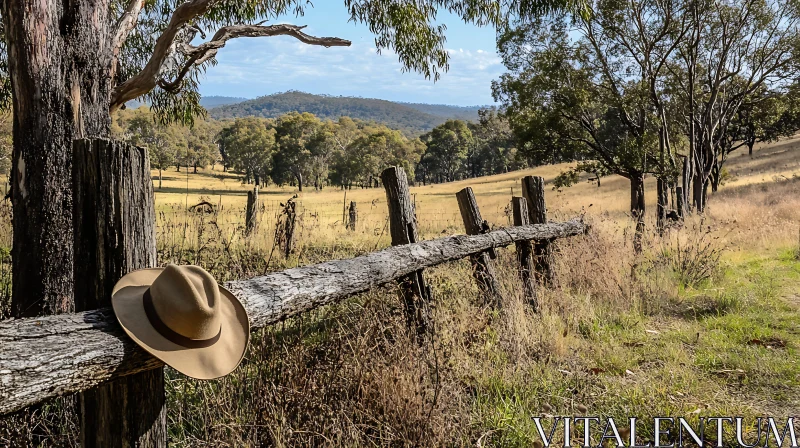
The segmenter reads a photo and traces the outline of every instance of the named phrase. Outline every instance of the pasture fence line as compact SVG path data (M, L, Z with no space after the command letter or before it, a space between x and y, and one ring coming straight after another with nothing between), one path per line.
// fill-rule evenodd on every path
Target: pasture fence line
M89 140L75 146L75 153L82 151L92 156L94 173L113 171L112 184L104 185L78 204L96 203L123 210L112 223L101 219L104 208L85 208L83 224L117 232L107 233L115 237L96 242L93 253L88 239L96 230L85 231L83 254L98 254L92 265L103 271L95 287L87 289L81 300L95 305L77 313L0 321L0 415L12 413L54 397L79 392L94 404L93 413L82 413L82 443L90 432L109 422L110 413L131 432L113 436L141 446L166 446L163 363L146 352L125 335L108 304L112 282L131 269L155 264L152 223L155 217L152 189L138 172L148 173L149 161L141 149L103 140ZM432 293L424 278L424 269L468 257L472 258L476 279L489 304L500 305L492 258L497 248L516 244L521 276L532 284L525 287L528 298L535 306L534 265L549 261L542 257L532 257L531 240L537 245L557 239L584 234L588 228L581 220L527 224L524 207L545 207L542 179L528 181L533 187L524 198L515 198L515 225L494 230L483 220L470 187L457 194L467 234L418 241L417 220L404 169L394 166L381 174L387 200L392 247L352 258L293 268L248 279L227 282L224 286L240 299L249 316L251 332L376 287L395 282L399 283L408 322L421 339L428 334ZM130 404L145 412L121 413L114 405L121 384ZM75 190L92 186L87 179L97 182L106 177L75 176ZM137 241L141 229L145 230L146 242ZM115 245L123 241L121 250Z

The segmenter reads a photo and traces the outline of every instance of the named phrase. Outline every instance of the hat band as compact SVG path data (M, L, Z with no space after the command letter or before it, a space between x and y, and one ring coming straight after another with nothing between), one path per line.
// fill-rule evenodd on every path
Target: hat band
M148 287L143 296L143 303L146 316L153 327L159 334L169 341L187 348L206 348L212 346L220 339L221 331L221 326L216 336L208 339L193 339L182 335L169 328L160 318L154 306L152 296Z

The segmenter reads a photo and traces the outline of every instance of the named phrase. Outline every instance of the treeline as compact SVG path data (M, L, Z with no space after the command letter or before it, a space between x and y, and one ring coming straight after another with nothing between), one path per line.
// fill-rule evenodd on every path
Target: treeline
M507 28L498 38L498 48L508 72L492 85L495 98L501 104L515 134L522 143L521 150L529 159L547 160L552 157L581 161L575 169L596 175L617 174L630 180L632 215L637 218L639 235L644 227L644 177L657 177L657 223L662 228L670 212L705 211L709 187L715 191L726 175L725 164L730 154L742 146L752 151L754 144L794 134L800 127L797 80L800 76L800 9L779 0L752 1L748 0L627 0L623 2L591 0L581 14L556 14ZM577 177L572 171L559 179L566 184Z
M335 121L321 120L311 113L300 113L292 112L275 119L269 119L252 117L236 119L225 126L218 135L217 141L224 165L228 168L243 173L245 180L260 185L270 180L280 185L289 184L297 187L300 192L306 185L321 189L330 184L351 188L377 186L379 172L387 166L401 165L412 173L425 148L420 139L409 139L400 132L382 125L343 117Z
M159 171L159 189L163 170L173 167L178 171L185 167L193 169L219 163L227 170L241 173L244 181L260 186L269 183L295 186L301 191L309 185L318 190L332 185L344 188L366 188L379 186L379 173L389 166L403 166L411 179L424 184L450 181L510 171L528 166L527 162L516 149L515 138L507 122L492 109L480 110L478 123L449 120L419 138L409 138L401 132L381 124L344 117L335 120L323 120L310 113L288 113L274 119L251 117L223 121L196 119L192 126L161 125L146 107L118 112L112 130L118 138L148 148L152 167Z

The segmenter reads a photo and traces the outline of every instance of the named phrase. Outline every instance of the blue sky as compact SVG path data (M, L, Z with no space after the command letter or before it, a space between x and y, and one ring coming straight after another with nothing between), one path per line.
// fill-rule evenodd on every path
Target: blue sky
M465 24L450 14L440 14L437 21L447 25L447 48L451 55L450 69L435 83L414 72L403 73L395 55L385 51L379 55L375 49L373 36L364 26L347 22L348 16L341 0L318 0L313 7L308 9L304 17L284 17L277 21L309 26L305 32L318 36L333 36L352 40L352 47L325 48L305 45L289 37L242 38L230 41L218 54L216 67L210 67L201 83L200 91L204 95L220 95L250 98L290 90L298 90L310 93L378 98L396 101L447 104L466 106L493 104L490 83L503 72L503 66L495 51L495 32L493 28L480 28Z

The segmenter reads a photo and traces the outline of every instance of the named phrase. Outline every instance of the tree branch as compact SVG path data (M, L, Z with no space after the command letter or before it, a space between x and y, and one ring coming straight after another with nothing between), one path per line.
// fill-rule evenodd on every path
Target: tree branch
M145 0L130 0L125 10L117 21L115 34L113 40L113 46L115 57L118 56L120 50L127 38L129 34L135 27L138 21L139 15L144 5Z
M203 63L216 56L219 49L223 48L228 40L241 37L262 37L282 35L291 36L308 45L312 45L329 47L336 46L351 46L351 41L333 37L313 37L301 31L306 27L286 24L264 26L258 25L238 25L224 27L217 31L212 40L195 47L187 44L182 47L181 52L188 58L175 80L169 82L162 80L158 80L158 84L163 90L174 91L178 89L181 82L192 67Z
M116 87L112 93L110 112L114 112L126 102L145 94L155 88L159 73L164 62L170 54L173 43L177 35L189 21L205 13L216 0L192 0L181 4L175 10L166 29L157 39L153 54L143 69L137 75Z
M118 70L118 61L119 55L124 44L127 39L129 34L135 27L138 21L139 15L144 5L145 0L130 0L124 11L117 21L112 44L112 50L113 62L111 68L110 78L115 80Z
M135 76L115 88L112 94L110 109L112 113L120 107L127 101L137 98L151 91L158 83L161 70L166 60L172 53L176 38L181 31L194 19L206 13L217 0L191 0L183 3L175 9L165 30L158 38L152 55L143 69ZM302 41L316 42L320 40L300 32L300 28L295 26L294 33L287 32L278 34L294 35ZM236 26L222 28L217 34L227 29L238 28Z

